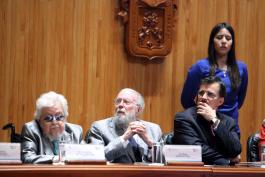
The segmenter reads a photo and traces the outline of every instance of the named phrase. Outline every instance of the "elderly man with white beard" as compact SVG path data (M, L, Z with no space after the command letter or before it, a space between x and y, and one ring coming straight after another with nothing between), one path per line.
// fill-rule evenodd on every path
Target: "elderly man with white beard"
M94 122L91 127L87 134L85 139L87 143L97 144L101 144L105 146L105 154L106 158L109 162L116 163L128 163L143 162L147 162L151 161L151 149L153 142L157 142L161 140L162 133L159 125L150 122L144 121L139 119L140 114L144 111L144 100L140 93L134 90L129 88L125 88L120 91L117 96L114 102L115 106L115 112L114 117L112 117Z
M32 163L36 164L41 163L49 163L58 162L59 144L60 139L69 140L65 143L73 143L77 144L82 143L82 127L75 124L67 123L68 111L68 105L67 101L63 95L51 91L43 94L37 99L36 104L36 109L34 119L23 126L21 135L22 135L21 151L22 161L25 163Z

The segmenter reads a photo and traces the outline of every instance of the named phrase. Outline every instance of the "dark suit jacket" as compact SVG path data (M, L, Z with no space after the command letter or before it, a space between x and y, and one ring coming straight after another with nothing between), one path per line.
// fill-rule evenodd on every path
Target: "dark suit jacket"
M37 121L33 119L33 121L27 123L23 126L21 136L22 136L21 151L22 161L25 163L52 163L53 157L54 159L53 147L51 142L48 137L44 136L40 127ZM78 125L67 123L65 123L65 130L63 134L63 136L70 136L70 134L73 134L73 138L72 143L78 144L82 142L82 127Z
M181 113L176 114L174 122L174 144L197 145L201 145L202 149L202 159L205 164L211 164L228 165L230 161L228 160L235 157L241 153L241 146L239 138L236 132L236 127L235 123L233 119L221 113L217 113L217 116L220 122L216 130L214 130L214 136L211 129L210 123L201 116L196 113L196 107L192 107Z
M113 121L113 117L97 121L93 123L91 129L87 133L85 140L88 143L97 144L101 144L105 146L105 155L107 160L114 163L133 163L136 159L131 145L129 143L124 147L122 140L115 130L115 126ZM145 124L148 135L152 138L155 143L161 140L162 132L159 125L150 122L139 120ZM138 145L138 148L140 152L141 158L143 162L151 160L151 153L147 145L137 134L133 136L135 140Z

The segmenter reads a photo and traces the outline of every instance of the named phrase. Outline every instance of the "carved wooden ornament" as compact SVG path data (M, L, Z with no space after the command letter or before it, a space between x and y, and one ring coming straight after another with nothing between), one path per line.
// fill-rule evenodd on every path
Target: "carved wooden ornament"
M163 57L169 54L171 50L172 46L172 31L174 19L174 14L176 9L176 5L174 0L120 0L120 5L121 9L118 15L122 17L125 25L125 42L127 50L132 56L146 57L150 59Z

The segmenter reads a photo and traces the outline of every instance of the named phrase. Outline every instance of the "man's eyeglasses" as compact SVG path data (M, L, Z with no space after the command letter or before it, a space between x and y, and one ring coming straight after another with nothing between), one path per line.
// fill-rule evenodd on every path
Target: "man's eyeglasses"
M129 105L135 102L132 101L127 99L117 98L119 99L114 100L114 104L117 105L119 105L123 100L123 102L125 105Z
M215 93L208 91L202 90L198 92L198 96L203 97L204 95L205 93L208 98L213 99L217 96Z
M57 121L62 121L66 118L65 117L64 115L47 115L44 117L44 121L48 122Z

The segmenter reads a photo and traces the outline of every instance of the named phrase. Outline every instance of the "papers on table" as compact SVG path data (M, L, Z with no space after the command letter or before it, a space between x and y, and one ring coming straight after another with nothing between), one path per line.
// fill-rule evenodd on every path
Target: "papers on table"
M20 143L0 143L0 164L16 164L21 163L21 157L20 155L21 147Z
M265 168L265 160L264 162L262 161L259 161L255 162L242 162L235 164L236 166L249 167L256 167Z
M68 161L91 161L95 162L100 161L106 161L105 156L104 150L104 146L103 145L99 145L81 144L65 144L65 160Z
M197 145L165 145L163 149L164 156L167 163L174 162L202 162L202 157L201 146Z

